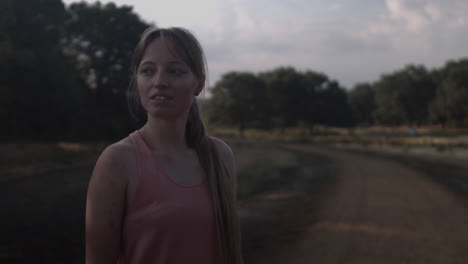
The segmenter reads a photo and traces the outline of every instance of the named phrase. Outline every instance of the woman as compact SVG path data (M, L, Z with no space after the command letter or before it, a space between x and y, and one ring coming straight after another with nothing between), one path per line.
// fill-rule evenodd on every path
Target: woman
M165 263L241 263L239 227L235 204L236 196L236 183L234 161L231 149L221 140L206 136L195 98L203 90L206 75L204 54L198 41L189 31L181 28L155 29L150 27L144 33L135 50L132 63L133 83L130 94L134 94L146 112L147 120L144 126L124 139L107 147L98 159L88 187L86 218L86 263L115 263L119 260L124 263Z

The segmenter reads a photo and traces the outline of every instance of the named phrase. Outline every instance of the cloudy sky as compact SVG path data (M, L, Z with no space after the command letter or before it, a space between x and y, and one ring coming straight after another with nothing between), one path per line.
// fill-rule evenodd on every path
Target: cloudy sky
M210 81L213 85L222 74L232 70L257 72L269 70L279 66L292 66L299 70L311 70L325 73L348 88L359 82L372 82L377 80L382 73L389 73L402 68L407 64L423 64L430 69L443 66L447 60L468 57L468 1L464 0L278 0L184 0L177 1L161 0L113 0L118 5L131 5L141 18L160 27L181 26L190 29L199 39L206 53L210 75ZM64 0L65 4L76 1Z

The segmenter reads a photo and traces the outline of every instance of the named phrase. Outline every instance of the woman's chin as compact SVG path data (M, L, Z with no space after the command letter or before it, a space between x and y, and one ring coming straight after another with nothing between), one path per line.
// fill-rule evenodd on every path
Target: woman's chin
M166 121L173 120L177 120L183 117L184 116L183 113L176 113L172 111L162 110L163 109L159 109L149 113L148 117L155 119L166 120Z

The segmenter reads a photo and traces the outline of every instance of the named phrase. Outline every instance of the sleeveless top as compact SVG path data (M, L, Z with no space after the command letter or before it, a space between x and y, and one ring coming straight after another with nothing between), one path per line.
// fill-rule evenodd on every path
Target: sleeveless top
M136 192L125 213L123 224L120 263L129 264L172 264L201 263L210 264L216 261L216 235L214 214L208 185L205 178L201 184L191 185L185 185L177 183L165 173L157 163L157 157L145 143L139 132L135 131L129 135L134 147L138 170Z

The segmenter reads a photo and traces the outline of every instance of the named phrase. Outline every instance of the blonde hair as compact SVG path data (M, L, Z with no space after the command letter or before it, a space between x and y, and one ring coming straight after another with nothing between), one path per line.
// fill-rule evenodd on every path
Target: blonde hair
M218 263L233 264L241 264L241 258L240 233L237 211L235 204L236 195L233 188L233 177L222 160L213 140L206 135L205 128L201 119L197 102L193 100L188 116L185 131L185 136L188 146L195 150L206 175L211 193L211 198L214 210L218 246L217 251ZM206 60L200 44L191 32L185 29L176 27L164 29L160 29L153 27L149 27L143 34L134 52L132 60L132 71L133 75L130 87L129 99L129 103L140 108L132 113L135 117L141 111L141 105L137 91L135 78L146 48L153 40L160 38L164 41L170 41L171 45L167 46L174 48L173 52L181 58L189 67L196 77L200 80L205 80L207 74L206 69ZM132 111L136 108L129 108Z

